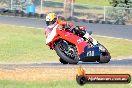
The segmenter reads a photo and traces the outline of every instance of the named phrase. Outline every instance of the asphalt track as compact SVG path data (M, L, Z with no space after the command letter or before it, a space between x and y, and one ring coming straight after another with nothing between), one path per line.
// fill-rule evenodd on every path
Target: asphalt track
M81 65L82 66L86 68L107 68L105 69L110 68L120 68L124 69L128 68L132 70L132 59L124 59L120 60L112 60L108 63L104 64L102 64L95 62L80 62L76 65L72 65L70 64L64 65L58 62L48 62L38 63L24 64L0 64L0 68L6 69L10 69L11 71L11 69L20 68L76 68Z
M51 67L55 68L53 67L65 68L78 67L76 66L81 65L85 67L98 68L125 68L123 69L128 68L132 68L132 57L128 57L130 58L126 58L122 59L118 58L119 59L115 60L112 59L109 63L105 64L100 64L91 62L87 63L85 63L79 62L78 65L64 65L58 62L49 62L39 63L23 64L0 64L0 68L13 69L13 68L22 67L27 68L31 67L29 68L36 67L34 68L47 67ZM85 26L90 30L92 30L94 34L104 36L114 37L118 38L122 38L132 40L132 25L118 25L102 24L92 24L80 22L75 22L75 25L84 26ZM38 28L42 28L46 27L45 22L44 20L40 19L21 18L17 17L0 16L0 23L5 24L10 24L18 26L22 26Z
M75 25L84 26L89 30L93 31L94 34L104 36L114 37L119 38L123 38L132 40L132 25L118 25L102 24L96 24L86 23L79 21L81 22L75 22L74 21ZM5 24L11 24L19 26L33 27L36 28L44 28L46 27L45 20L39 19L23 18L17 17L1 16L0 17L0 23Z

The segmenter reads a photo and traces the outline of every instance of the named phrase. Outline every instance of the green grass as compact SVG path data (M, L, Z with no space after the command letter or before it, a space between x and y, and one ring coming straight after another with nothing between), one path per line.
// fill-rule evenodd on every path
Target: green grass
M0 88L130 88L132 87L132 83L128 84L86 84L83 86L78 85L75 80L69 81L56 81L52 82L54 81L50 82L30 82L26 81L24 82L25 81L20 81L6 80L0 80Z
M76 3L85 4L91 4L95 5L106 6L110 5L108 0L75 0ZM57 1L63 2L65 0L54 0Z
M0 25L0 47L1 45L0 50L0 62L2 63L7 62L11 62L15 63L16 62L29 62L29 63L33 61L34 62L40 61L44 61L57 60L58 58L56 54L45 45L45 36L43 36L43 32L44 33L42 29L29 28L19 27L7 25Z
M4 25L0 24L0 63L29 63L36 62L53 61L58 61L58 57L59 58L56 54L54 50L50 50L48 46L45 44L45 40L44 31L43 29L38 29L32 28L20 27L9 25ZM132 55L132 41L125 40L119 39L108 38L100 37L95 36L95 39L99 40L99 42L106 46L110 52L112 56L113 57L124 56L128 56Z
M118 39L110 38L99 37L95 36L96 41L97 40L106 47L107 47L107 48L110 52L112 57L122 57L120 56L125 57L132 56L132 46L131 48L132 44L132 39L131 41L127 40Z

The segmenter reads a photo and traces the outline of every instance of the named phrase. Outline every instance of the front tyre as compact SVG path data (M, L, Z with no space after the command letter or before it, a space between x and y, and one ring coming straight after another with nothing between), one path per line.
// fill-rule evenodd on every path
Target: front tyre
M109 52L108 51L103 45L99 44L98 44L100 51L100 58L98 60L99 63L108 63L110 61L111 57Z
M58 42L55 44L55 50L58 56L66 62L70 64L77 64L79 60L76 47L73 45L68 44L66 41L63 40Z

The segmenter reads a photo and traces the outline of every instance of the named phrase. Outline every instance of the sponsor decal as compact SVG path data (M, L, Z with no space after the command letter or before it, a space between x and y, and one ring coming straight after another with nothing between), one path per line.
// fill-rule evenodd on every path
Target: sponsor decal
M87 51L87 56L94 56L94 51L89 51L88 53Z
M76 76L76 80L79 85L83 85L87 83L115 83L113 84L118 83L123 83L121 84L126 83L130 83L131 81L131 76L128 74L86 74L86 73L85 69L80 66L78 69L78 72Z
M79 44L83 42L84 40L85 39L81 38L77 40L78 45Z

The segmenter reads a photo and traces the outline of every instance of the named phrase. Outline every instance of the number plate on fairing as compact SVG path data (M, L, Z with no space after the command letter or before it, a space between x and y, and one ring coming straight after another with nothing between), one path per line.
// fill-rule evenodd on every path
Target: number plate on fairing
M100 55L99 48L100 47L94 47L92 48L85 48L85 51L86 57L91 56L99 56Z

